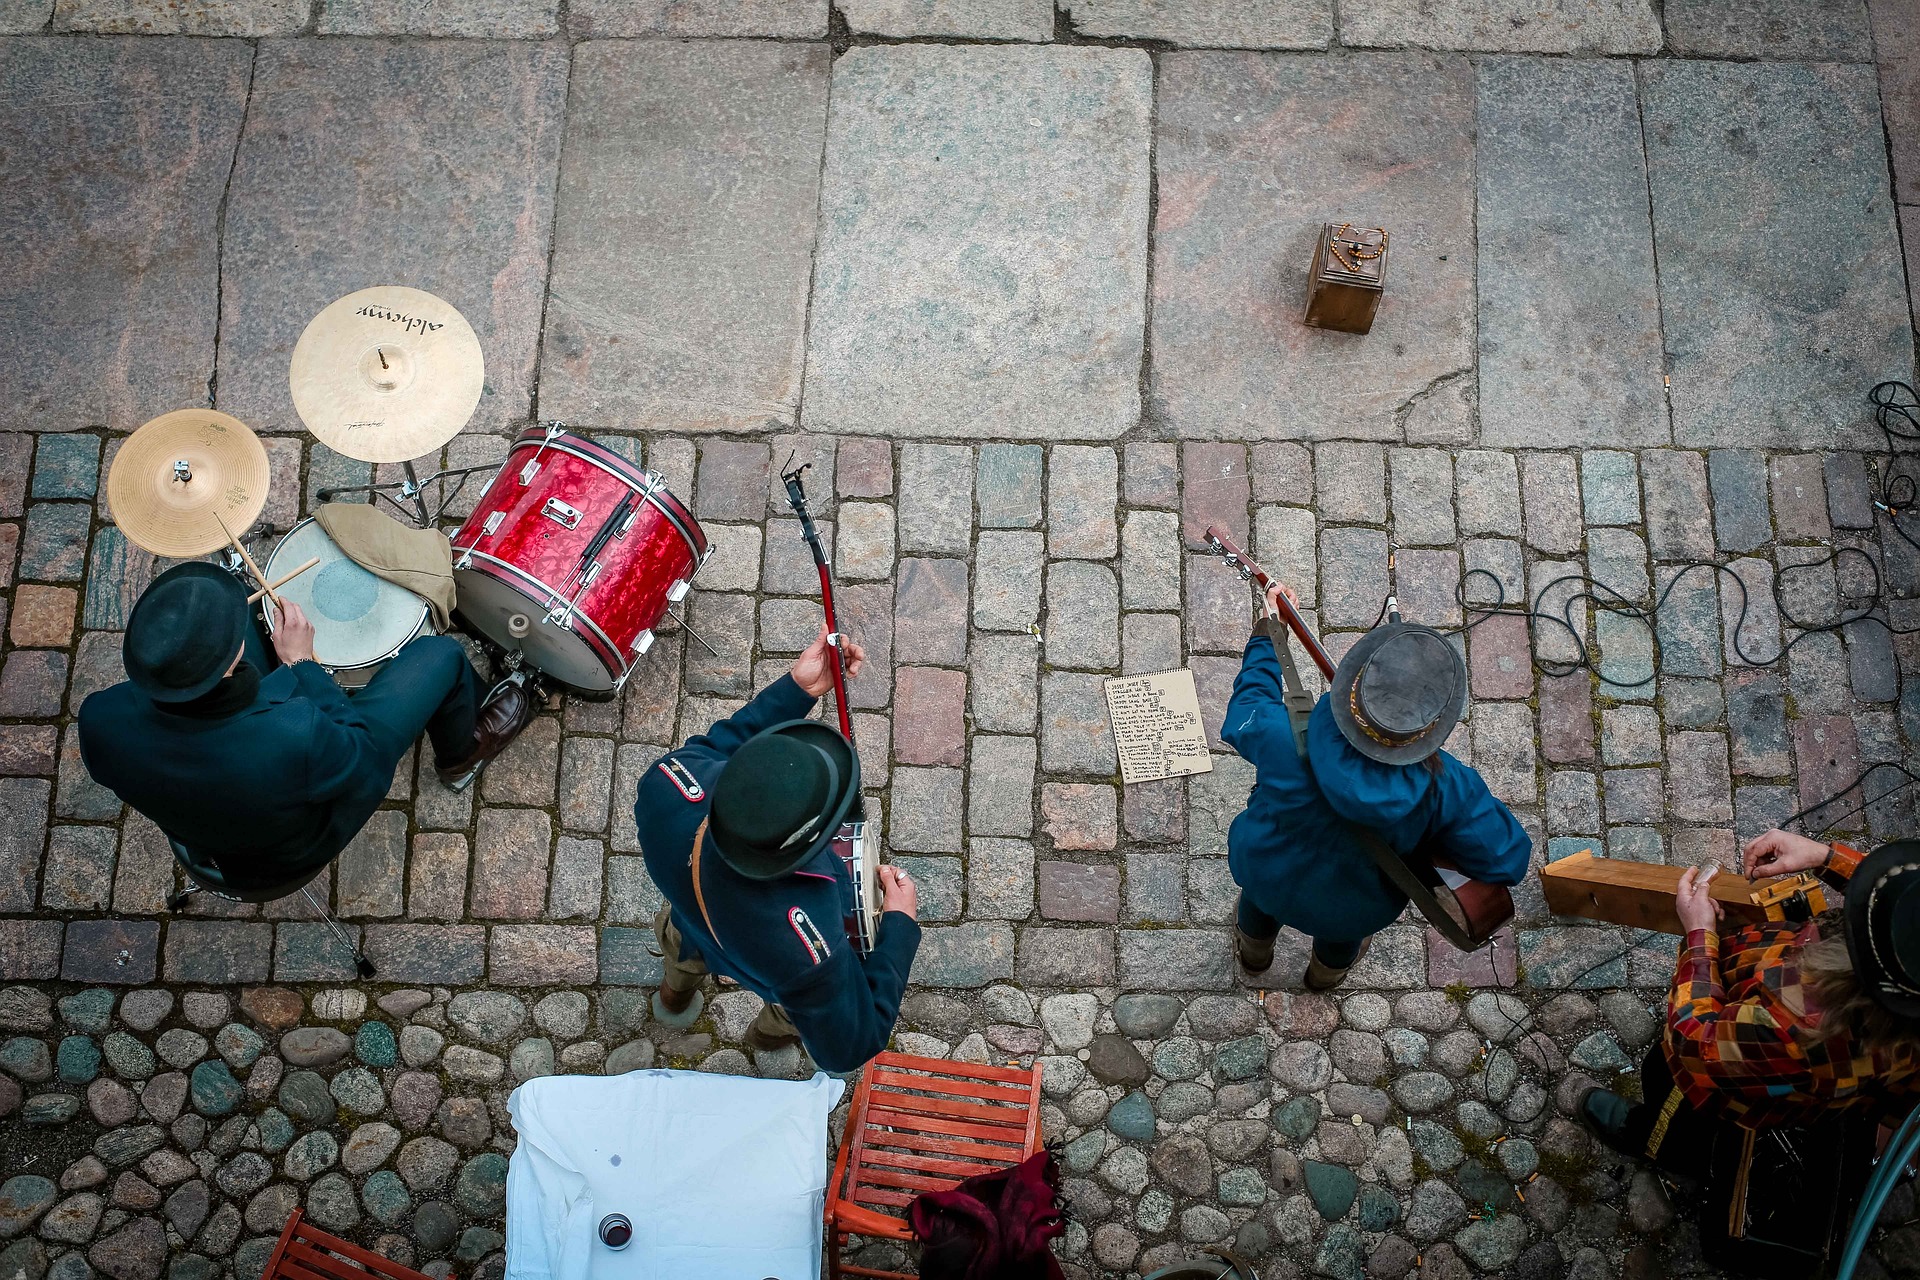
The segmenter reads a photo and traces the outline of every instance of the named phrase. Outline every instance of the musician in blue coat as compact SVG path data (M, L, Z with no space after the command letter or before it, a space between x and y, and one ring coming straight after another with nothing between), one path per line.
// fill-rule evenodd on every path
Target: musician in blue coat
M763 1051L803 1043L819 1067L836 1073L855 1070L887 1046L919 940L916 886L898 867L879 868L884 906L871 952L863 956L850 940L846 922L856 907L854 882L831 842L860 800L860 762L850 743L829 726L805 718L832 682L826 630L783 676L736 713L657 761L641 776L634 814L647 869L666 900L654 921L666 972L654 999L656 1016L673 1025L698 1016L704 976L729 977L767 1002L745 1037L750 1048ZM864 662L860 646L843 639L850 675Z
M1403 857L1417 850L1445 857L1469 878L1502 885L1518 884L1529 868L1531 841L1507 807L1493 797L1479 775L1440 748L1466 708L1467 672L1458 651L1432 629L1396 621L1370 631L1345 656L1308 720L1306 763L1300 759L1284 702L1282 668L1268 636L1259 630L1250 638L1224 719L1223 739L1257 769L1248 804L1229 827L1229 869L1240 890L1234 945L1242 966L1254 973L1270 968L1279 927L1289 925L1313 939L1313 954L1304 982L1309 989L1327 990L1341 983L1375 932L1398 918L1410 899L1381 873L1352 827L1369 827ZM1278 616L1276 587L1269 590L1268 615Z

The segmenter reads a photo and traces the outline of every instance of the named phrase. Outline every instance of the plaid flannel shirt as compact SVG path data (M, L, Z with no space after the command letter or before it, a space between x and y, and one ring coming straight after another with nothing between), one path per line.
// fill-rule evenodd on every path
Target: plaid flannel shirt
M1722 938L1713 931L1694 929L1685 937L1669 998L1664 1048L1676 1085L1695 1108L1714 1109L1749 1128L1806 1123L1833 1110L1858 1105L1878 1105L1887 1111L1920 1089L1920 1064L1911 1053L1858 1053L1843 1033L1816 1040L1819 1010L1811 1006L1798 966L1801 948L1819 937L1812 921L1800 926L1768 922L1739 928ZM1840 881L1850 878L1864 855L1836 842L1828 869Z

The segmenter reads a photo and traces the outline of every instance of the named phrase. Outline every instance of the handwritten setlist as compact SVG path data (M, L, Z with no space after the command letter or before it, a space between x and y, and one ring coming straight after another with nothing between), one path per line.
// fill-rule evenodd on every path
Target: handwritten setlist
M1183 668L1159 673L1108 679L1105 683L1105 694L1125 784L1130 784L1210 771L1212 766L1192 672Z

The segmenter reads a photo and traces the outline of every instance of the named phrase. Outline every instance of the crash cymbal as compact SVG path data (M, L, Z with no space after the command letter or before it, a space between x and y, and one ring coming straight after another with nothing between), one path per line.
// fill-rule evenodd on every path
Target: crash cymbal
M251 429L234 417L209 409L183 409L155 417L130 435L115 458L108 477L108 503L116 524L128 539L156 555L174 558L197 557L228 544L220 521L239 533L251 526L264 507L269 493L269 463L266 451Z
M289 377L293 403L312 434L346 457L374 463L405 462L433 453L459 432L473 414L483 389L484 360L477 336L458 310L432 293L400 286L380 286L351 293L324 308L307 326L294 348Z

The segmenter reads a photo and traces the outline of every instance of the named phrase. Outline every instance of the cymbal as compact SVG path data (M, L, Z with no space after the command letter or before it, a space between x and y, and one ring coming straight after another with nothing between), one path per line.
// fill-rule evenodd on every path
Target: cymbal
M167 413L147 422L130 435L115 458L108 477L108 505L119 528L130 541L157 555L174 558L194 558L228 544L220 520L239 533L251 526L263 509L269 494L269 459L254 431L234 417L211 409L185 409Z
M322 442L347 457L374 463L407 462L434 452L459 432L476 409L484 385L484 359L477 336L457 308L431 293L402 286L382 286L356 291L328 305L306 326L293 351L289 379L293 403L308 429Z

